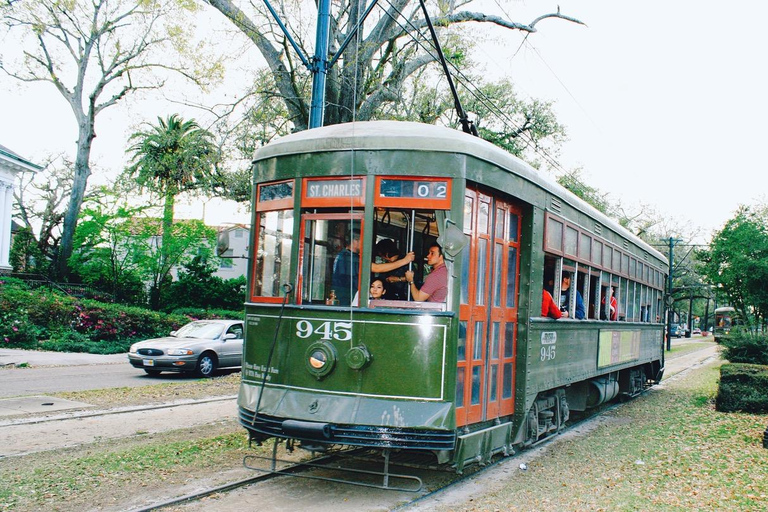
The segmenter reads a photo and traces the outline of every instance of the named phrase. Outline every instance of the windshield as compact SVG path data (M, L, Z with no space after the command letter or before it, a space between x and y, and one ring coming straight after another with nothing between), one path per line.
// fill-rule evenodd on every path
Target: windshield
M177 331L176 332L175 336L181 338L215 339L219 336L224 328L224 325L217 323L205 322L201 321L199 322L193 322L184 326Z

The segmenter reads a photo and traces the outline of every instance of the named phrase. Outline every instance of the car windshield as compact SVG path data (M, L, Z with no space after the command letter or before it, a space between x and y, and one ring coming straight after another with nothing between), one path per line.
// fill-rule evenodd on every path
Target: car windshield
M184 326L177 331L176 332L175 336L181 338L215 339L219 336L224 328L224 325L218 323L202 322L194 322Z

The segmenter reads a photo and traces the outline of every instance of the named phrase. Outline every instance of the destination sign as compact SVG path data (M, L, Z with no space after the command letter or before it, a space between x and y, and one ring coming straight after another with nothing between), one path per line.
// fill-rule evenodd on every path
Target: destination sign
M389 198L435 199L446 199L448 196L448 181L444 180L440 181L426 181L395 179L389 179L381 178L380 183L379 196Z
M318 180L308 181L306 187L305 197L310 199L356 197L361 197L363 194L363 180L359 178L355 179L341 180L328 180L320 181Z

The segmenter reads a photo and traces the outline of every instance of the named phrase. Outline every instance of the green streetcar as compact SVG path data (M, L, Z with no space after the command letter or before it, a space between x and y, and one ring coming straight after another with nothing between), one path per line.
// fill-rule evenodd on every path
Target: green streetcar
M382 121L351 123L318 128L287 136L256 151L253 166L255 191L243 370L238 399L240 422L256 442L271 437L294 440L307 449L318 450L335 445L430 452L460 473L467 464L487 461L496 454L508 455L561 430L572 411L582 411L623 395L633 396L663 377L663 293L666 262L662 254L525 163L481 139L445 128L413 123ZM417 301L430 270L421 258L438 246L447 270L446 297L438 302ZM541 316L543 290L551 281L553 297L565 296L559 284L567 273L575 290L561 306L570 316L556 320ZM416 258L406 266L382 272L389 260L401 262L411 252ZM377 279L387 289L383 296L370 296L371 283ZM395 256L377 251L383 241L398 248ZM348 267L342 286L337 279L343 264Z

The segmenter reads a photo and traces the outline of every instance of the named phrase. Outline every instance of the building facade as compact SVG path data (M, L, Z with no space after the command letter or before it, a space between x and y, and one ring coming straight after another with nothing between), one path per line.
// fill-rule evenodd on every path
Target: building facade
M17 174L26 171L36 172L42 170L42 167L28 161L0 144L0 273L10 273L12 269L10 262L10 251L12 242L11 238L13 195Z

